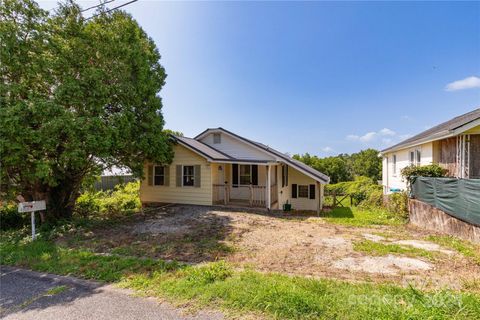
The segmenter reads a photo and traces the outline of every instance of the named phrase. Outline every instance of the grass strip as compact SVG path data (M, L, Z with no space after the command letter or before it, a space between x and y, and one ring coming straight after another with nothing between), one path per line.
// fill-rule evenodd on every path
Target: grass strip
M437 252L429 251L424 249L407 246L403 246L398 244L390 243L385 243L377 242L369 240L362 240L360 241L354 242L353 250L376 256L383 256L391 254L398 254L407 256L412 257L423 257L433 261L441 256L441 253Z
M405 224L405 221L399 218L394 216L387 212L383 210L377 209L371 209L356 207L338 207L325 214L325 220L330 223L343 225L350 226L359 226L382 225L401 225Z
M368 319L372 318L391 319L476 319L480 316L480 296L474 293L458 292L446 290L427 292L390 285L351 283L327 279L316 279L271 273L265 274L253 271L236 271L226 262L215 262L199 266L185 266L177 263L151 259L129 258L118 256L101 256L85 250L63 248L45 240L36 241L0 242L0 249L3 264L20 266L36 270L65 275L71 274L84 278L116 283L147 295L167 298L173 301L194 303L199 306L217 307L234 313L253 312L275 318L290 319Z
M450 248L460 253L466 257L471 258L476 264L480 265L480 245L476 245L468 241L457 238L453 236L443 235L442 236L436 235L431 235L427 237L426 236L426 240L436 243L442 246Z

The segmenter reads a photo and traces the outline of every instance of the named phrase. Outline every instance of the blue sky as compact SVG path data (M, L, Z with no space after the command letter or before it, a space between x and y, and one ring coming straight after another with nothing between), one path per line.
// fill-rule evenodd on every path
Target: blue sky
M168 72L167 83L161 93L164 104L163 112L167 128L183 132L187 136L193 136L207 128L221 126L249 138L260 141L284 152L313 154L321 156L355 152L368 147L383 148L450 118L480 107L480 2L460 3L350 2L166 2L141 0L125 7L155 41L162 56L161 62ZM55 2L40 2L45 9L55 7ZM126 0L117 0L107 6L121 5ZM99 2L80 2L84 8Z

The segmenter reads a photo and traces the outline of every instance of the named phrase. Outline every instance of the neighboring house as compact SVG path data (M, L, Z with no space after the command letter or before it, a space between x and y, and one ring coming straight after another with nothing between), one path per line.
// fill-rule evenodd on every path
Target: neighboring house
M172 136L174 143L173 149L175 154L172 163L166 166L145 163L146 179L141 183L140 197L143 204L156 203L175 203L205 205L222 205L262 207L269 209L282 209L283 205L288 202L294 210L322 210L324 185L329 182L329 177L294 159L263 144L247 139L222 128L206 130L194 138Z
M448 176L460 178L480 178L480 108L463 115L456 117L382 151L383 163L382 182L385 194L398 190L404 190L406 187L406 183L402 178L400 173L401 169L409 165L425 165L436 163L448 170Z

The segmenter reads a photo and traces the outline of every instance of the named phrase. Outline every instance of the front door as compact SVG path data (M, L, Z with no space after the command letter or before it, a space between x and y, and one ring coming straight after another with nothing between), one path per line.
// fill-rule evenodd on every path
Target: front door
M225 169L226 169L225 165L221 165L219 166L218 175L218 179L217 183L220 185L224 185L225 183Z

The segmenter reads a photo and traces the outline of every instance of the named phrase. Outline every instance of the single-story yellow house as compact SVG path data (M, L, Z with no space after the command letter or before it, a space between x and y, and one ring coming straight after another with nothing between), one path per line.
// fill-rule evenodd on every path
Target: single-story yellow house
M194 138L172 136L174 143L174 157L172 163L166 166L149 163L145 164L146 177L140 184L140 198L143 204L160 203L174 203L204 205L243 206L260 207L268 209L282 209L284 204L289 203L294 210L308 210L321 211L323 204L323 195L324 185L329 183L329 177L305 164L267 146L240 136L222 128L213 128L204 131Z
M467 179L476 179L480 178L480 108L479 108L468 113L461 115L418 134L393 146L381 151L381 155L383 159L382 180L384 194L388 194L395 191L406 189L406 182L401 175L401 170L405 167L411 165L425 165L436 163L448 171L448 176Z

